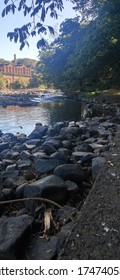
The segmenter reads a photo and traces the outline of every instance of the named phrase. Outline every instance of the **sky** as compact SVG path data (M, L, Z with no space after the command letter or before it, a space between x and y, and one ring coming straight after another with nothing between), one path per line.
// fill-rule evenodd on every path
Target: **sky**
M11 13L3 18L2 18L1 14L4 7L5 7L4 2L4 0L0 0L0 58L1 58L12 61L15 53L18 59L19 58L27 58L38 59L38 50L36 46L37 41L39 40L39 36L35 36L29 39L29 43L30 47L25 46L23 50L21 52L19 49L20 46L19 43L10 42L9 38L7 38L7 34L8 32L12 32L16 27L20 27L24 24L28 22L28 18L23 16L20 12L14 15ZM59 24L67 18L74 18L76 15L75 11L72 8L72 3L69 1L63 0L64 4L64 9L61 13L59 10L59 16L58 20L54 20L48 17L46 23L46 24L51 25L54 27L58 28Z

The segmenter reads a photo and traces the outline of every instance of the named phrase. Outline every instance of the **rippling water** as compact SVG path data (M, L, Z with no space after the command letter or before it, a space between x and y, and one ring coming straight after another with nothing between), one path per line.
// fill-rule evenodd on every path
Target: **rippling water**
M18 132L21 133L23 132L29 135L35 127L36 122L41 122L43 125L48 124L50 124L57 121L70 120L80 120L81 116L81 104L78 102L67 100L61 100L63 101L42 102L39 106L29 107L8 106L7 108L0 107L0 130L5 133L9 132L14 133L14 134Z

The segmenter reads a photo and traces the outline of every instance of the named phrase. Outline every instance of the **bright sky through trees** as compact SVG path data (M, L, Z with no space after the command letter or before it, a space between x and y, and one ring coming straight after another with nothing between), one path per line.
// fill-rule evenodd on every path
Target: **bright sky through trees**
M27 57L35 59L37 59L38 54L38 50L36 46L37 40L39 39L38 36L29 39L29 41L30 47L25 46L25 47L21 52L19 49L19 43L15 44L14 42L10 42L9 38L7 38L7 33L13 31L15 27L20 27L29 20L26 16L26 18L20 13L16 13L13 17L13 13L9 14L3 18L0 16L0 38L1 43L0 48L0 58L6 59L7 60L11 60L13 59L13 55L16 54L18 58L22 58ZM58 29L58 25L67 18L72 18L76 16L76 15L73 9L72 10L72 5L70 1L64 1L64 10L61 12L63 13L59 12L59 16L58 20L54 20L50 18L47 18L47 24L54 26L52 27L56 26ZM1 0L0 3L0 14L5 6L3 3L3 0Z

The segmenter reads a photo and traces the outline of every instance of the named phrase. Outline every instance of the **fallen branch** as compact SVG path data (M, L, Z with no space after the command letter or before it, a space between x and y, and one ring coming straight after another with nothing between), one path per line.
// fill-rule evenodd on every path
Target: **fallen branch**
M0 201L0 205L8 204L17 202L21 202L33 200L40 201L53 204L54 205L64 211L67 212L65 208L59 204L49 199L45 198L32 197L30 198L26 198L16 199L12 200ZM73 218L69 215L71 214L68 214L69 217L73 222Z
M32 197L30 198L26 198L16 199L12 200L0 201L0 205L3 204L7 204L17 202L21 202L33 200L36 200L44 202L50 203L56 206L61 209L65 208L63 207L59 204L49 199L45 198Z

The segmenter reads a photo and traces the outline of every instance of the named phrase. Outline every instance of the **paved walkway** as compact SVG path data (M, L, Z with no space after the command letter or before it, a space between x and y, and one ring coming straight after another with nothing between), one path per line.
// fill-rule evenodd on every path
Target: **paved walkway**
M108 155L107 161L103 168L99 174L93 187L80 213L80 215L72 230L67 234L67 238L65 242L61 251L60 259L72 259L91 260L95 259L97 260L102 259L106 260L115 259L120 260L120 128L114 140L114 144L110 151Z

